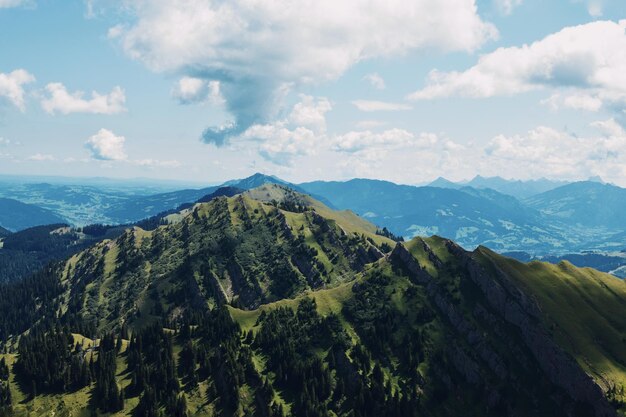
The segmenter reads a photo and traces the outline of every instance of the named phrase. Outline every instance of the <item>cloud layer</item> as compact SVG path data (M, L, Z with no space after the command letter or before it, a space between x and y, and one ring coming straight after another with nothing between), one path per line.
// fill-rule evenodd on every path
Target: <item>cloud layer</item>
M227 2L198 0L138 0L128 3L135 18L129 25L116 26L110 30L110 37L118 39L126 53L156 71L181 74L210 81L220 81L221 92L234 119L231 124L207 130L204 136L207 142L223 144L229 136L240 134L252 125L267 123L274 114L284 92L297 85L336 79L358 61L402 54L418 48L434 48L445 51L471 51L498 35L495 27L478 17L475 0L406 1L398 0L374 0L364 3L358 0L333 1L325 0L295 2L288 0L235 0Z

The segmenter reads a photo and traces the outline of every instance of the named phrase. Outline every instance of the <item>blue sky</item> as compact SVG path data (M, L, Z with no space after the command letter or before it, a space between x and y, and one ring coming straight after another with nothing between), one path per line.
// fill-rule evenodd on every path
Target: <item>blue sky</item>
M596 176L626 187L626 19L626 2L619 0L483 0L431 0L358 2L265 0L254 1L164 0L113 1L0 0L0 174L20 174L157 178L214 182L262 171L294 181L363 177L387 179L403 183L423 183L441 176L458 180L480 175L525 179L542 177L575 180Z

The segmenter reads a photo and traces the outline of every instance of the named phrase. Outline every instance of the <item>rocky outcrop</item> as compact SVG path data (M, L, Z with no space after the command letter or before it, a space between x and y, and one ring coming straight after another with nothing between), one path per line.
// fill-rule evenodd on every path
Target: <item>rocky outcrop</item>
M454 304L450 302L444 293L438 286L435 280L420 266L418 262L402 244L398 243L392 252L390 256L400 261L419 284L425 286L429 297L452 325L457 333L461 335L472 350L500 380L505 380L508 375L503 360L489 345L482 332L460 312ZM469 365L461 365L469 356L463 352L461 356L458 346L453 352L453 362L458 371L471 383L476 384L479 380L477 376L477 366L468 368Z
M595 417L615 417L616 413L593 378L584 372L577 362L552 339L542 323L541 311L535 300L526 294L514 284L496 264L489 265L497 276L490 275L483 266L468 253L452 242L447 242L448 249L462 264L468 273L469 278L478 286L492 308L507 322L518 328L526 345L532 353L540 366L553 383L563 389L574 401L587 404L593 408Z

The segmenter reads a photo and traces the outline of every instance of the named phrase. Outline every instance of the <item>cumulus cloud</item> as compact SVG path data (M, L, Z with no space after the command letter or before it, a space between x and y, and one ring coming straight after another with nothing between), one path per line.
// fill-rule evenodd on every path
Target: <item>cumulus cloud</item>
M319 132L324 132L326 129L326 113L332 110L332 103L326 98L316 98L306 95L300 95L301 101L294 106L289 116L289 122L295 125L307 127Z
M25 109L25 102L24 95L25 97L24 85L34 82L35 78L33 75L22 69L18 69L8 73L0 73L0 99L4 99L15 106L23 112Z
M189 77L185 76L178 81L172 91L172 96L182 104L187 104L210 103L214 105L220 105L225 103L220 91L220 82L214 80L208 81L201 78Z
M93 159L107 161L119 161L127 159L127 155L125 152L124 145L126 140L125 137L115 135L112 131L105 129L100 129L96 134L92 136L86 141L85 146L91 153Z
M573 94L564 100L566 106L577 108L597 109L599 101L613 105L624 106L626 102L626 64L626 19L618 22L608 21L599 21L577 26L565 28L534 43L517 47L503 47L481 57L476 65L463 72L442 72L435 70L430 73L426 87L410 95L413 100L422 100L453 96L459 96L480 98L516 94L539 89L573 90Z
M315 154L317 150L325 145L326 135L326 113L332 110L332 103L326 98L317 98L301 94L299 102L295 104L287 118L270 124L254 124L244 131L239 137L245 141L257 142L259 154L267 160L279 165L290 165L294 157Z
M368 82L369 82L371 86L379 90L383 90L386 88L386 84L384 79L377 73L370 73L372 74L367 74L363 79Z
M224 2L200 0L138 0L127 3L133 16L129 23L111 28L109 36L117 40L127 55L144 63L153 70L220 82L221 93L234 120L225 126L208 129L203 136L206 142L224 144L230 136L241 134L253 124L265 124L276 114L277 106L285 92L304 84L336 79L357 62L374 58L398 55L421 48L436 48L443 51L472 51L497 35L497 30L478 16L475 0L453 0L429 1L375 0L364 3L358 0L333 1L324 0L296 2L285 0L234 1Z
M120 113L126 111L125 104L126 99L124 90L118 86L114 87L112 91L108 94L103 94L93 91L90 98L84 98L85 94L81 91L70 93L64 85L60 83L50 83L45 87L48 94L41 102L42 107L47 113L54 114L58 112L62 114L79 113L104 114L110 115Z
M623 184L626 177L626 131L613 119L593 123L592 127L596 128L599 134L581 137L545 126L538 127L522 135L507 136L501 135L494 137L485 148L482 168L489 174L497 173L517 178L522 172L526 178L548 177L573 180L595 176L600 176L607 180Z
M411 106L403 103L398 103L378 101L368 100L355 100L351 103L359 110L365 112L388 111L396 111L409 110L413 108Z

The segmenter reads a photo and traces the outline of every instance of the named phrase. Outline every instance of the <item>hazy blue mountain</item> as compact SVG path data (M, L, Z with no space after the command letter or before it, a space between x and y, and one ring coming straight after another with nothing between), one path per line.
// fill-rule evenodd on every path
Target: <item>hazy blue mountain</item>
M220 186L225 187L230 186L242 189L247 190L261 186L267 183L277 184L282 185L293 186L293 185L275 176L271 175L267 175L260 173L256 173L246 178L231 180L224 183Z
M462 185L451 181L443 177L438 177L437 179L428 184L428 186L440 188L442 188L457 189L462 187Z
M545 214L558 219L570 225L578 225L586 227L596 227L610 229L626 230L626 189L612 185L591 181L585 181L569 184L524 200L527 205Z
M299 185L309 193L324 196L340 209L350 209L381 227L386 226L392 233L409 238L418 235L426 235L437 234L452 237L467 247L474 247L481 244L497 250L510 250L523 248L534 251L568 244L568 238L559 229L554 227L537 211L524 205L516 199L493 190L479 190L467 187L458 190L433 187L417 187L376 180L357 179L345 182L313 182Z
M0 226L13 231L20 230L35 226L56 223L62 223L66 221L65 219L51 211L31 204L26 204L16 200L5 198L0 198Z
M459 189L463 187L470 187L478 189L492 189L504 194L510 195L520 199L522 199L554 189L568 184L568 182L560 181L554 181L543 178L535 180L521 181L523 180L509 180L499 177L483 177L478 175L469 181L459 182L453 182L441 177L430 183L429 186L444 188Z
M11 231L8 230L2 227L0 227L0 238L5 237L11 234Z
M104 213L110 219L109 223L130 223L156 215L165 211L172 210L186 203L193 203L204 196L212 193L220 187L216 186L198 189L187 189L145 196L138 196L124 199L108 208Z
M569 182L561 181L554 181L543 178L535 180L521 181L523 180L509 180L498 177L487 177L477 176L463 185L481 189L488 188L493 189L501 193L511 195L520 199L525 198L548 191L567 184Z

